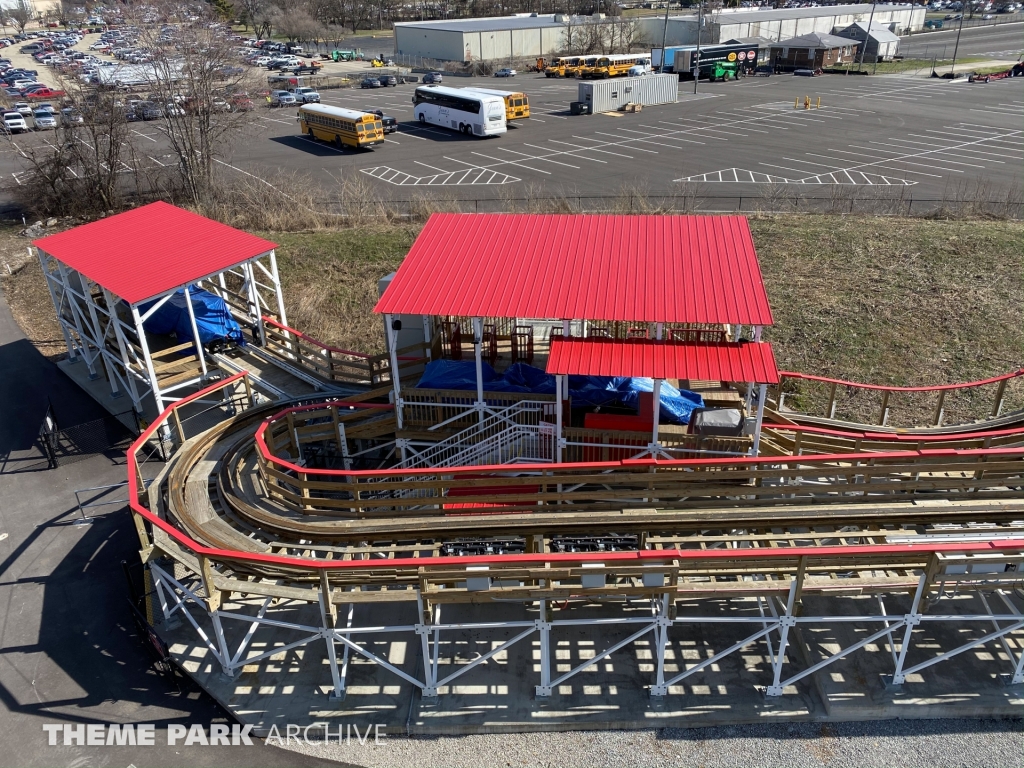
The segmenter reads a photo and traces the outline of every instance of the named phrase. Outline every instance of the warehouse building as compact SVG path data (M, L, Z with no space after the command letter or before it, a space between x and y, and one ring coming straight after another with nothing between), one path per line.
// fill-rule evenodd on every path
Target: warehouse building
M442 61L504 61L545 57L568 52L573 39L588 25L601 25L604 39L620 41L629 35L646 50L660 46L666 27L664 18L650 17L627 19L599 14L586 17L535 13L509 16L469 19L405 22L395 23L395 52L398 57L432 59ZM775 42L813 33L831 34L859 22L867 22L871 13L871 4L773 10L723 9L705 17L701 44L719 44L730 40L760 37ZM879 5L875 7L872 26L882 26L897 35L923 28L925 8L905 5ZM697 15L669 17L667 27L667 45L691 45L697 43Z
M576 17L559 14L538 14L534 13L500 17L431 21L403 22L394 24L395 38L395 53L400 56L429 58L445 61L486 61L544 57L563 52L568 46L567 39L584 24L598 24L611 25L618 22L600 15L589 17Z
M708 15L703 20L702 44L717 44L733 39L763 37L776 42L812 33L833 34L858 22L867 23L872 11L870 4L803 8L756 10L741 9L737 10L723 9ZM926 9L922 6L896 5L876 5L871 27L882 26L896 35L923 29ZM697 15L668 17L666 45L693 45L697 43ZM666 27L664 18L647 17L642 20L644 35L659 45Z

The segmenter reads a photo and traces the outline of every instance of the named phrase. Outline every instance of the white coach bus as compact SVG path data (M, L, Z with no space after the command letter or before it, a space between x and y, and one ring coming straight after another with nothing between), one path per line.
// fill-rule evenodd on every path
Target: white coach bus
M506 105L503 97L472 92L459 89L433 85L417 87L413 95L414 115L418 121L456 130L468 135L483 136L503 134L507 132Z

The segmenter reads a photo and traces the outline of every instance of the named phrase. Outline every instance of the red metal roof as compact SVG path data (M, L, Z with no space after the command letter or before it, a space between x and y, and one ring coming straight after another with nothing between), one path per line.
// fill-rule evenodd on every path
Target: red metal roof
M428 221L375 309L377 313L652 322L772 324L772 316L747 220L740 216L434 214Z
M553 339L546 369L548 373L608 376L627 376L663 379L682 379L775 384L780 380L771 345L765 342L705 343L688 343L640 339L628 340L589 338L585 339Z
M163 202L157 202L34 241L34 245L97 283L131 304L155 297L274 249L276 244Z

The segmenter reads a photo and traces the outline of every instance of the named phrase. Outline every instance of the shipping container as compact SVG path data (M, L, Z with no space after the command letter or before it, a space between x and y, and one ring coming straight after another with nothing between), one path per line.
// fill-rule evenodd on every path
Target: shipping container
M585 103L590 105L590 113L616 111L627 104L632 103L648 106L678 102L678 77L673 74L652 75L583 82L578 83L578 101Z

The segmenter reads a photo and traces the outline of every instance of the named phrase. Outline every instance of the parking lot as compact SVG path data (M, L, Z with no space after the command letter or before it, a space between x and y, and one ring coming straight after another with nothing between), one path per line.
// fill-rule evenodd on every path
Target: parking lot
M826 76L810 79L785 75L714 84L701 83L696 96L691 83L680 83L680 103L647 108L637 114L568 115L568 103L576 98L577 82L523 73L513 80L446 78L445 85L495 87L525 91L530 96L532 119L515 122L502 137L480 140L412 121L412 85L369 91L323 91L322 103L357 109L379 108L399 119L399 130L375 151L338 150L300 136L291 110L260 110L261 140L236 148L228 162L246 173L285 167L307 172L328 188L346 174L360 173L374 180L381 194L403 200L418 187L445 187L457 197L494 196L499 188L514 185L552 194L613 194L625 184L643 184L652 194L677 194L684 182L701 184L708 194L756 193L758 184L791 185L796 194L828 185L913 187L914 195L941 197L953 185L982 181L992 191L1018 183L1024 150L1021 122L1024 112L1024 81L1017 79L985 84L966 84L915 78ZM803 96L810 96L812 109L803 109Z
M375 150L342 150L301 137L293 107L270 108L257 101L255 135L239 136L219 163L226 171L267 179L283 170L307 176L324 190L326 200L336 199L340 179L362 179L381 197L406 201L424 196L423 186L452 199L520 198L617 195L626 187L654 195L759 196L767 185L781 186L789 196L829 196L837 188L900 187L918 199L943 199L956 189L981 188L998 199L1019 182L1024 150L1024 80L1015 78L981 85L917 77L828 75L812 78L781 75L723 83L701 83L695 96L692 82L680 83L679 102L627 113L570 116L568 103L577 99L577 81L550 79L534 73L520 73L515 79L444 77L446 87L475 86L524 91L530 98L532 118L513 122L504 136L488 139L474 138L413 121L412 84L376 89L331 89L320 92L323 104L356 109L381 109L398 120L400 129ZM141 163L162 166L176 161L166 147L161 120L131 126L142 147ZM53 141L52 135L11 136L0 150L0 169L7 178L23 179L22 153L28 144ZM356 82L369 64L347 64ZM811 109L803 109L805 96L810 98Z

